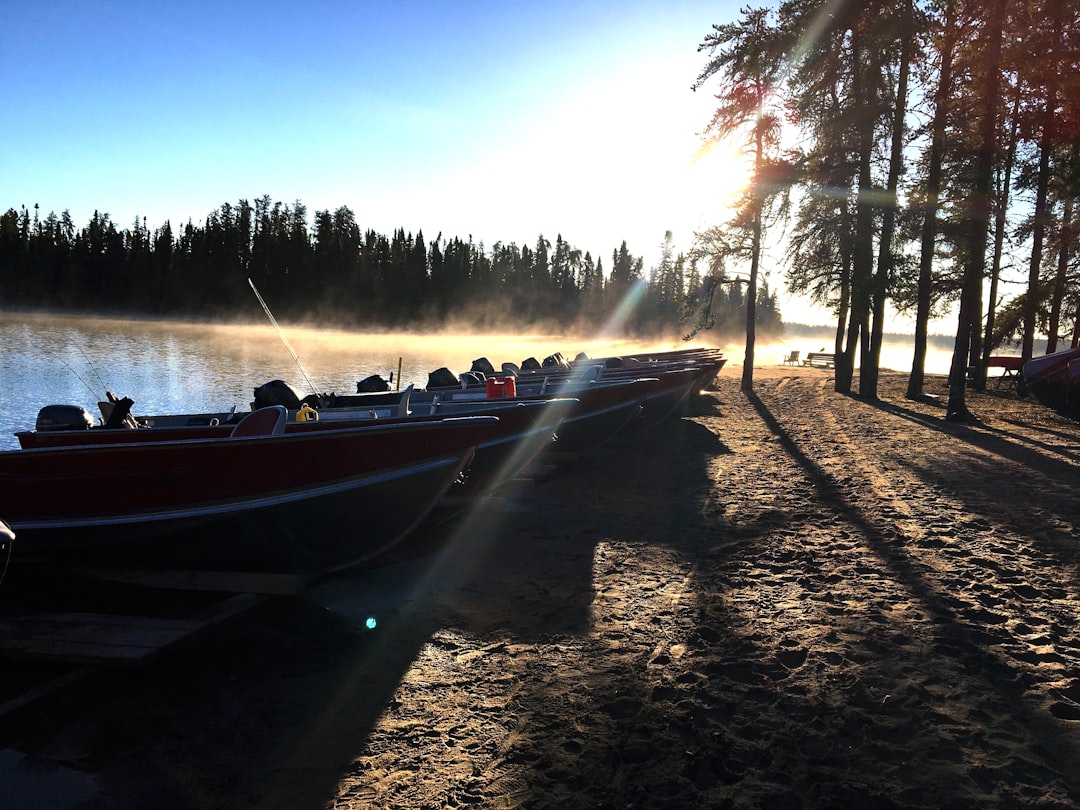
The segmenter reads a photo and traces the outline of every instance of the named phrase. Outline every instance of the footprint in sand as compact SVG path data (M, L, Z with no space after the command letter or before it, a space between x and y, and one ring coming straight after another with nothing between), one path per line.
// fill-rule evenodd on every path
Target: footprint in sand
M1059 702L1052 703L1048 710L1052 716L1062 720L1076 721L1080 720L1080 706L1072 703Z
M794 648L790 649L783 649L778 652L775 659L787 670L794 670L800 668L805 662L809 652L804 648Z

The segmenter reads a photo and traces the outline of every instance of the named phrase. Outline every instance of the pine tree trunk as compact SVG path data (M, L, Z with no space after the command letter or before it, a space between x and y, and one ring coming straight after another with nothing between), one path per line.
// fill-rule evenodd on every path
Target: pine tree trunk
M746 306L746 349L740 389L745 392L753 391L753 370L756 336L756 310L757 288L760 260L763 224L763 211L764 201L762 189L755 189L751 259ZM761 178L765 161L763 136L759 128L755 138L755 178Z
M949 112L948 103L952 85L952 66L956 35L956 17L954 4L948 3L941 49L941 63L938 86L935 95L935 105L927 179L925 210L921 229L920 262L917 295L913 362L906 395L910 400L922 397L925 380L925 364L929 319L933 295L933 278L932 274L937 230L937 219L947 123Z
M897 189L903 162L903 139L904 135L911 52L914 36L910 0L905 5L905 26L900 58L899 73L893 120L887 193L889 203L884 212L879 248L877 270L873 290L873 317L869 343L868 362L864 360L860 374L860 394L863 398L876 400L880 366L880 356L883 339L886 301L889 280L892 274L893 262L892 244L898 205Z
M1050 354L1056 351L1059 337L1060 324L1063 302L1066 288L1070 255L1069 246L1071 239L1071 226L1073 203L1071 198L1066 197L1063 204L1060 239L1061 243L1059 248L1057 269L1051 303L1046 354Z
M1018 140L1019 110L1021 95L1021 84L1017 82L1012 113L1013 122L1004 169L1004 175L999 192L995 217L995 232L991 279L983 345L983 361L979 369L980 390L985 390L989 358L995 346L994 335L996 320L996 308L1003 252L1004 237L1007 220L1007 211L1010 194L1013 168Z
M945 418L950 421L971 421L973 417L966 404L967 368L972 327L976 316L975 308L985 269L987 235L993 179L993 163L996 141L997 113L1001 82L1000 69L1004 12L1004 0L994 0L988 16L989 24L985 53L980 143L977 153L973 187L969 199L969 218L967 236L967 257L961 294L956 338L949 380L949 395Z
M851 315L849 321L848 342L844 354L836 356L834 388L838 393L849 394L854 373L855 356L869 319L873 262L873 180L871 166L876 103L868 97L870 90L866 87L861 34L857 30L852 32L853 100L860 111L858 118L858 140L859 160L855 226L852 257Z
M1048 199L1048 191L1050 175L1050 154L1054 145L1055 115L1058 80L1057 71L1050 69L1045 91L1039 148L1039 156L1032 240L1032 250L1029 265L1027 296L1025 302L1023 318L1022 357L1026 360L1031 358L1033 354L1037 311L1039 300L1038 289L1042 258L1043 241L1050 218ZM1061 37L1061 2L1049 3L1053 14L1053 25L1051 32L1054 39L1050 49L1052 63L1060 49Z

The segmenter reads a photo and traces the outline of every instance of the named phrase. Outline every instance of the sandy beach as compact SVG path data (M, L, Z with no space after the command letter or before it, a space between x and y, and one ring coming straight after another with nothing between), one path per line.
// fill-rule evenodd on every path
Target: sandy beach
M885 373L876 404L833 393L831 371L773 366L757 369L755 395L739 392L739 365L731 364L685 416L619 440L507 492L504 497L414 540L392 564L323 582L302 597L275 600L143 669L117 675L5 735L9 766L0 779L4 807L171 808L825 808L1068 808L1080 806L1080 497L1080 425L1008 392L968 395L979 425L947 424L941 403L904 400L905 374ZM12 802L15 769L46 775ZM946 395L942 379L929 378L927 392Z

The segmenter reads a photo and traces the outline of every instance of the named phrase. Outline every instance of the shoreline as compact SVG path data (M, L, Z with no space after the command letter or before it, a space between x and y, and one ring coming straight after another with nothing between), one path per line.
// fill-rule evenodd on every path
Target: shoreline
M878 404L832 393L830 370L755 366L755 393L738 392L741 367L728 362L715 386L684 416L611 443L545 477L523 483L454 525L417 539L422 557L326 581L298 600L279 600L87 698L56 708L6 745L82 780L91 806L355 808L432 807L1073 807L1080 803L1080 503L1080 425L1012 394L969 394L978 425L944 423L944 403L906 401L906 374L883 372ZM928 376L928 391L945 380Z

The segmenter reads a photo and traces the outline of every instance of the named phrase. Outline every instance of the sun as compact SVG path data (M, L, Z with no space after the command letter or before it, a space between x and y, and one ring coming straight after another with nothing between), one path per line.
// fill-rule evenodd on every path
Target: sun
M696 148L677 170L666 178L665 208L663 221L669 223L676 236L676 241L681 244L687 239L712 227L722 225L730 220L740 196L749 185L751 175L749 161L737 144L726 140L709 142Z
M752 167L748 156L741 145L729 139L709 140L702 145L691 161L692 172L701 186L708 189L714 195L717 202L727 208L731 208L751 182Z

